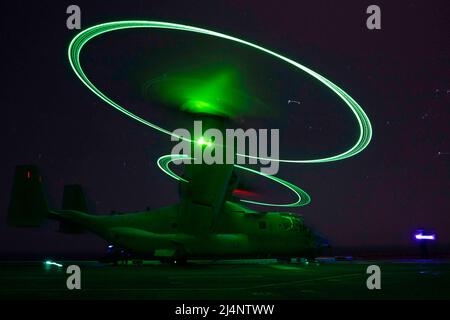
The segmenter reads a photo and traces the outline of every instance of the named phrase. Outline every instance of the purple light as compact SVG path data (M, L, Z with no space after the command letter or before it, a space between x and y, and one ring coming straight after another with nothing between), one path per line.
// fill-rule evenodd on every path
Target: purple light
M435 234L425 235L421 233L417 233L419 234L415 234L415 238L418 240L435 240Z

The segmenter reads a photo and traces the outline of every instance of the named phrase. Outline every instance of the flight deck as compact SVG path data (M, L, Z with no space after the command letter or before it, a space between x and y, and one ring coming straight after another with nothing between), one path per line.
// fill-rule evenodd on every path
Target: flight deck
M0 299L143 299L158 300L231 299L278 300L293 299L297 300L334 299L352 300L357 299L450 299L450 260L383 260L323 261L316 263L295 262L284 264L269 260L192 261L183 266L161 264L155 261L145 261L141 266L130 263L116 266L101 264L95 261L58 261L50 266L41 261L17 262L19 261L0 262ZM78 265L81 270L81 290L68 290L66 286L67 275L66 268L70 265ZM379 265L381 272L381 290L369 290L365 284L369 276L366 272L369 265Z

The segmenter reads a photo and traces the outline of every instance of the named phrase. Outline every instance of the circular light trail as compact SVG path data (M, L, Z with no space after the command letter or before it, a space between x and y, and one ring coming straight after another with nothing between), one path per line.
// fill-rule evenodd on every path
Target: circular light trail
M69 44L68 55L71 66L78 77L91 91L108 104L119 111L147 126L151 127L161 132L175 137L179 139L192 142L188 139L177 135L153 123L142 118L128 110L111 99L94 85L86 75L81 66L80 59L80 53L85 44L99 35L117 30L139 28L170 29L198 33L229 40L257 49L283 61L303 71L319 81L335 93L346 105L353 113L357 121L360 132L356 143L349 149L344 152L332 156L321 158L304 160L286 159L270 159L262 157L247 155L237 153L238 156L263 160L294 163L320 163L341 160L355 155L363 150L370 142L372 135L372 130L370 121L364 111L358 103L343 90L326 78L303 65L295 61L270 50L250 42L221 33L196 27L179 24L164 22L131 20L129 21L120 21L105 23L93 26L77 34Z
M309 195L304 191L298 187L284 180L274 176L270 175L245 167L236 164L233 166L238 169L242 170L262 176L278 183L289 189L296 195L297 199L295 202L286 204L280 204L260 202L248 200L240 199L241 202L249 203L251 204L268 206L289 207L295 207L307 205L311 200ZM195 159L183 154L168 154L160 157L157 161L158 166L160 169L171 177L179 181L183 182L188 183L189 181L179 176L172 171L169 166L170 163L177 160L183 160L187 159L191 160Z

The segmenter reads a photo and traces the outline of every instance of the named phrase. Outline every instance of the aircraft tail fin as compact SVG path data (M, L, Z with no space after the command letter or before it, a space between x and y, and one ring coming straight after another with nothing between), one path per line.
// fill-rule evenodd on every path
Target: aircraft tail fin
M63 195L62 210L74 210L83 212L87 212L87 205L85 195L83 190L80 185L65 185Z
M87 208L87 204L84 192L80 185L65 185L64 188L62 206L62 210L73 210L82 212L86 213L88 209ZM80 226L72 221L61 219L59 227L59 232L66 233L75 234L84 233L85 230Z
M32 165L18 165L15 170L13 185L8 210L7 219L7 223L12 226L21 227L39 227L48 215L48 206L42 184L42 179L36 166Z

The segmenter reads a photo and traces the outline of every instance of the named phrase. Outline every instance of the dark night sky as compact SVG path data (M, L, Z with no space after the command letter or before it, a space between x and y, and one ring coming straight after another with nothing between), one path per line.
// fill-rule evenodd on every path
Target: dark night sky
M449 21L449 1L272 1L245 1L245 5L234 1L75 1L82 9L82 27L115 20L138 19L167 21L203 27L251 40L299 61L326 76L345 90L362 105L372 122L374 135L370 146L356 157L335 163L311 165L282 164L278 175L300 186L312 196L312 203L307 207L293 210L304 215L307 222L329 237L336 246L400 246L412 244L411 232L419 226L436 229L441 244L450 244L450 144ZM76 32L65 29L66 8L72 1L17 1L2 1L2 113L1 117L2 145L0 192L0 253L67 252L93 252L101 250L104 242L91 235L73 236L55 233L53 224L41 230L16 230L5 226L6 211L15 164L35 163L41 168L52 205L60 206L63 184L80 183L85 186L96 212L132 211L163 206L177 201L177 185L157 169L155 161L161 155L169 152L168 138L113 111L85 88L71 70L66 57L67 45ZM382 31L368 31L365 26L367 5L379 4L382 11ZM317 130L317 146L327 139L316 125L302 123L309 130ZM340 110L328 115L319 113L325 123L341 119ZM296 136L292 135L290 150L281 151L288 155L300 147ZM303 114L293 112L292 118L304 119ZM299 96L284 96L285 100L307 98ZM275 194L266 197L276 202Z

